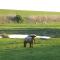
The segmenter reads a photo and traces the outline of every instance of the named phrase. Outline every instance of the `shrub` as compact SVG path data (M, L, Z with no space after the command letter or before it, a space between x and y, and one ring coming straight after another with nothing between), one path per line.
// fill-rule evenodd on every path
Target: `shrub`
M23 21L22 17L20 15L16 15L16 22L18 23L22 23Z
M2 33L4 34L1 34L2 38L9 38L7 34L6 33Z

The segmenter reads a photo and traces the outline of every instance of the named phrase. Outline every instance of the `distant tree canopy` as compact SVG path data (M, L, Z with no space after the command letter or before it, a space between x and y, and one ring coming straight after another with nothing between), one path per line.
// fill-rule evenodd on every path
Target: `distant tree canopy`
M17 23L22 23L23 21L22 17L20 15L16 15L16 17L15 18Z

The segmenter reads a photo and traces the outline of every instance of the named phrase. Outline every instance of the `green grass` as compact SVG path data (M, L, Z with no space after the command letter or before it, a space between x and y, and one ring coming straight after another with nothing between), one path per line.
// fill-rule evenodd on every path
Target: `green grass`
M60 29L60 23L50 23L48 24L0 24L0 28L2 29L6 29L19 28L56 28Z
M5 39L0 39L0 60L60 60L60 38L54 38L47 40L36 39L36 45L35 43L33 48L28 48L30 47L24 48L23 45L23 40L21 39L7 39L3 38Z
M31 11L19 10L10 10L4 9L0 9L0 14L5 15L10 14L14 14L12 15L17 14L24 16L37 15L60 15L60 12L53 12L41 11Z
M28 48L30 47L24 48L23 45L23 39L10 39L6 38L8 39L3 38L1 39L0 40L0 60L60 60L60 38L54 38L47 40L36 39L36 45L35 43L33 48ZM0 31L2 28L2 30L6 29L10 29L10 30L15 29L19 28L17 29L24 28L22 29L27 28L25 29L29 28L33 29L32 28L34 29L35 27L35 29L40 28L49 28L56 29L60 29L60 23L51 23L47 24L0 24ZM0 14L3 15L11 14L12 15L18 14L22 16L24 16L37 15L37 16L40 15L60 15L60 12L44 12L40 11L42 12L38 11L39 12L35 11L21 11L17 10L19 11L15 10L0 10ZM50 31L49 29L48 32ZM9 30L8 31L9 33Z

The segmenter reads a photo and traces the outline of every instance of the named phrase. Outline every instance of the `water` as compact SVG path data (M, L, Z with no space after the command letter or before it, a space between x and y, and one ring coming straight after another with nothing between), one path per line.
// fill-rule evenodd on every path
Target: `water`
M10 38L26 38L28 35L16 34L11 34L7 36ZM51 37L47 36L36 36L36 38L48 39L52 38ZM3 37L1 36L0 36L1 39Z

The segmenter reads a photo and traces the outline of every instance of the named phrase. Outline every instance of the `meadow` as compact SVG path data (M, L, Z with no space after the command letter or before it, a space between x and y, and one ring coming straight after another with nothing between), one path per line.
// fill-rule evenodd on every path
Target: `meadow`
M4 9L0 9L0 14L3 15L13 15L17 14L23 16L28 16L32 15L36 16L37 14L37 16L42 15L60 15L60 12L53 12L41 11L34 11L22 10L12 10Z
M16 33L26 34L37 33L35 34L39 35L43 33L43 35L49 33L49 36L53 34L54 36L55 34L57 38L52 38L47 40L37 39L36 38L36 43L35 43L33 48L29 48L29 46L28 44L26 48L23 47L23 39L16 39L4 38L0 39L0 60L60 60L60 22L53 23L52 21L52 23L48 23L44 24L41 23L37 24L21 23L22 24L18 23L20 24L14 23L8 23L2 24L4 23L0 24L0 33L5 33L9 34ZM43 16L48 15L48 16L51 15L60 15L60 12L46 12L40 11L42 12L38 11L26 11L12 10L2 10L1 8L0 12L0 16L11 15L17 15L15 14L20 15L23 17L26 16L39 16L39 15ZM58 37L59 35L59 39Z
M0 24L0 28L3 29L7 28L8 29L21 28L56 28L60 29L60 23L50 23L46 24Z
M29 48L29 44L25 49L23 46L23 39L14 39L2 38L4 39L0 39L0 60L60 60L60 38L52 38L48 40L46 40L36 39L36 43L35 43L33 48Z

